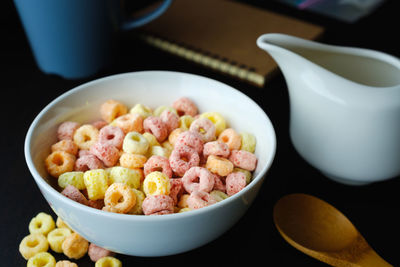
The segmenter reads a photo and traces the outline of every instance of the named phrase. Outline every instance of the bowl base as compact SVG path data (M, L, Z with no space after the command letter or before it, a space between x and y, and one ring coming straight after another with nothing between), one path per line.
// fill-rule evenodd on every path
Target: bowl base
M336 182L341 183L346 185L357 186L361 186L370 184L371 182L362 181L358 181L344 178L335 176L324 172L322 172L323 175L332 180Z

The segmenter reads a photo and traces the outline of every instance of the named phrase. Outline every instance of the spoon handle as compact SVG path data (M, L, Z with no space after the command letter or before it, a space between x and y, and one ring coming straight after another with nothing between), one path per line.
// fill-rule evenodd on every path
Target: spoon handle
M392 267L394 266L390 264L384 260L372 249L371 249L367 251L366 251L362 258L357 262L358 265L364 267Z

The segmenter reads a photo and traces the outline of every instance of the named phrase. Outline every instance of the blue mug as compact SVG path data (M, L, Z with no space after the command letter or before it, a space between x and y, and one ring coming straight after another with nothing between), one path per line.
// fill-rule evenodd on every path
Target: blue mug
M38 66L45 73L59 75L67 79L76 79L83 78L93 75L106 66L111 62L114 38L116 33L120 30L127 30L139 27L157 18L168 8L173 0L165 0L159 6L148 13L134 19L123 19L120 1L114 0L14 0L14 2Z

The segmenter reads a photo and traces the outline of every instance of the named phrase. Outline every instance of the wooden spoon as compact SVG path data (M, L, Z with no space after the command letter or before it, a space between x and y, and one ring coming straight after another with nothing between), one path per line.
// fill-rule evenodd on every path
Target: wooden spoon
M371 267L392 266L381 258L368 244L364 238L349 220L339 211L331 205L315 197L304 194L290 194L280 199L274 207L273 216L276 227L284 239L290 244L299 250L321 261L333 266L343 267L360 266Z

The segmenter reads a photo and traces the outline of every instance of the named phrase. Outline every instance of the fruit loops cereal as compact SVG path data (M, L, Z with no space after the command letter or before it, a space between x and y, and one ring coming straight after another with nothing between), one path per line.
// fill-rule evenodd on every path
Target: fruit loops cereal
M79 267L74 261L88 255L91 261L95 263L95 266L122 266L121 262L115 258L116 253L100 247L93 243L90 243L78 234L73 231L59 216L55 223L51 215L41 212L33 218L29 224L29 230L30 234L24 237L20 243L19 247L19 251L23 258L27 260L27 267ZM51 251L56 252L51 254Z
M237 132L220 113L213 111L199 111L195 101L186 97L182 97L169 104L151 108L144 103L138 103L131 107L126 106L123 102L113 99L108 100L98 107L99 115L91 123L86 121L65 121L58 126L56 142L51 146L51 153L45 160L45 165L49 174L58 180L59 190L66 197L87 206L110 212L138 215L158 215L183 212L201 208L216 203L240 192L252 179L252 173L257 165L257 158L254 153L256 146L255 136L248 132ZM72 239L74 235L67 235L67 231L63 231L58 238ZM49 244L59 251L59 241L55 241ZM70 254L71 258L77 258L87 252L82 251L77 257Z

